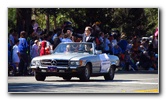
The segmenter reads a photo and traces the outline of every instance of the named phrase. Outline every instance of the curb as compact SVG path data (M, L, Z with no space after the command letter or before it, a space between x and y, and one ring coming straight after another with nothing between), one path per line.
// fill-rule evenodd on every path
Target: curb
M152 71L144 70L141 70L137 71L117 71L114 73L125 74L135 74L133 73L138 74L158 74L160 72L157 70Z

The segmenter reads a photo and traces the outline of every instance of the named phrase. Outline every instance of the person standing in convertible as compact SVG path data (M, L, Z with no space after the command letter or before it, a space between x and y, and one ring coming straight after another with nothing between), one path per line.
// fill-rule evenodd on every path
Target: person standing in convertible
M82 42L94 42L95 38L96 37L92 36L92 28L90 26L86 26L88 27L85 27L85 32L82 34L76 34L76 33L72 35L77 37L79 38L82 38Z

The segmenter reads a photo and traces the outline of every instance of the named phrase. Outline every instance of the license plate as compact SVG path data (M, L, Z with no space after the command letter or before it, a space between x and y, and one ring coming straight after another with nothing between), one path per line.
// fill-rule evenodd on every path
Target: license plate
M48 72L57 72L57 68L55 67L48 67Z
M63 73L64 72L66 71L64 70L59 70L59 72Z

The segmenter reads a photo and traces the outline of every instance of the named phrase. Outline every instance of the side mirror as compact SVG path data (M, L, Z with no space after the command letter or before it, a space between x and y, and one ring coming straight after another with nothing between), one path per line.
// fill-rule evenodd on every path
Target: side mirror
M95 54L102 54L102 51L100 50L95 50Z

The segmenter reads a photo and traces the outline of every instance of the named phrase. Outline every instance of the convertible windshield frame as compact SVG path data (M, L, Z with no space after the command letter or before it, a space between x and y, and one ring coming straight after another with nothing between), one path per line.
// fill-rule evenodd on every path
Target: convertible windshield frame
M94 50L95 52L93 43L87 42L63 42L65 43L61 43L54 49L53 54L62 53L81 53L90 54L94 54Z

